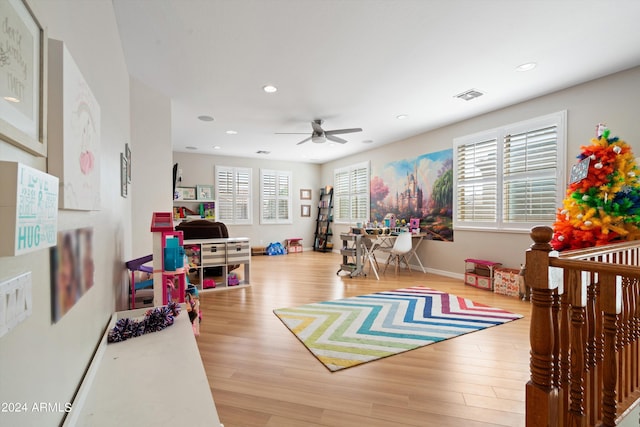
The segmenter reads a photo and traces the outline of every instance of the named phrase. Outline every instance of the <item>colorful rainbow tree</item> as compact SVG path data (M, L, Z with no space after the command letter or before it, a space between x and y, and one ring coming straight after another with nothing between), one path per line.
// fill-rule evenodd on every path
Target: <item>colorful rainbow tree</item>
M558 210L556 221L553 226L554 232L551 244L558 251L591 247L624 240L640 239L640 183L638 179L639 170L629 145L617 137L609 137L610 132L602 125L597 126L597 137L591 140L591 146L582 146L578 162L572 169L570 181L562 208Z

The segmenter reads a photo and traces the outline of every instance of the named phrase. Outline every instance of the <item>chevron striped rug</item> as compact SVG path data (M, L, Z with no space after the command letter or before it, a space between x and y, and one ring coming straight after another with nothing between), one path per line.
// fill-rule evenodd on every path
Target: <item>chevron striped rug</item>
M274 313L318 359L331 371L336 371L400 353L472 332L518 319L523 316L426 287L412 287L337 300L310 304L293 308L275 309Z

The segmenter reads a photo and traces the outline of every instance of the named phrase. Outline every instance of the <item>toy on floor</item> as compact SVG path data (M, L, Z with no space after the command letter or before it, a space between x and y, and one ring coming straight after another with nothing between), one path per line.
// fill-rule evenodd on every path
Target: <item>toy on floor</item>
M279 242L275 242L269 244L266 249L266 254L269 255L285 255L287 254L286 250L283 245Z
M190 321L191 321L193 330L195 336L199 336L200 330L199 324L200 324L202 318L202 314L200 308L200 304L198 291L196 287L190 284L185 295L185 300L186 306Z
M228 276L227 282L228 286L235 286L239 285L239 279L236 273L229 273Z

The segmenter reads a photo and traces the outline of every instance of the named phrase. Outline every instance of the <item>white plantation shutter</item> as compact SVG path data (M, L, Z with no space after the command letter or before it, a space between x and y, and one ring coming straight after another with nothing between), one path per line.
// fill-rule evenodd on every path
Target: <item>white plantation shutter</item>
M503 206L504 216L503 221L507 223L553 222L555 218L556 203L558 188L556 180L556 170L558 161L557 148L557 125L526 132L506 135L504 139L504 159Z
M362 163L339 169L334 170L334 220L339 223L366 222L369 217L369 189L370 181L369 162Z
M292 203L291 184L292 176L291 172L285 171L261 170L261 223L266 224L292 224Z
M349 175L349 169L344 170L334 171L334 220L337 222L349 222L350 216L350 201L351 193Z
M456 196L454 200L454 228L472 228L529 230L532 226L542 224L551 225L555 219L556 210L561 204L565 186L562 172L564 164L566 121L566 111L454 140L455 153L454 178L456 185Z
M356 168L351 172L351 179L353 191L352 190L351 209L351 219L358 221L366 221L369 217L368 211L369 207L369 171L367 166Z
M497 142L495 138L458 146L456 152L458 173L457 186L457 207L456 213L458 221L481 222L494 223L497 219L497 208L496 204L498 172L497 165Z
M251 169L221 166L215 166L216 186L216 192L217 200L219 221L230 224L251 224Z

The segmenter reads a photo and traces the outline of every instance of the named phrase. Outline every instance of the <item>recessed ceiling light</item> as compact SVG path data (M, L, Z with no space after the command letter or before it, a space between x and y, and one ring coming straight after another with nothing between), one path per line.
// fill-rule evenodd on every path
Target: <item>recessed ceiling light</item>
M263 86L263 91L267 93L274 93L278 90L275 86L271 85L267 85Z
M199 120L207 122L214 121L214 118L208 115L200 115L202 116L198 116L198 118Z
M528 62L530 63L525 63L520 65L516 67L516 71L522 72L527 71L533 70L538 65L534 62Z
M363 140L362 143L369 144L373 143L373 140L369 139L367 140Z
M9 96L4 96L6 97L2 98L9 102L15 103L19 103L21 101L17 98Z
M215 145L217 146L213 146L213 149L216 150L220 150L221 148L222 147Z
M232 135L236 135L238 132L234 130L228 130L227 129L226 134Z
M185 149L192 150L197 150L198 148L194 146L186 146Z
M408 115L404 114L401 114L396 116L396 119L400 120L404 120L408 118Z

